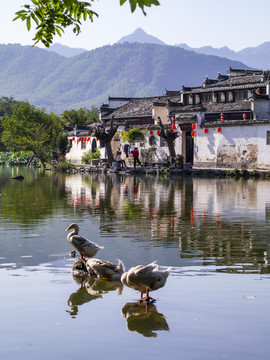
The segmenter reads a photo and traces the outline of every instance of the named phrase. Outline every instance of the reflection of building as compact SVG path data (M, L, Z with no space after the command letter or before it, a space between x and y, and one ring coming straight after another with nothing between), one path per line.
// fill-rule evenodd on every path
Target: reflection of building
M245 263L255 264L256 272L259 264L264 263L264 253L268 239L268 229L264 226L270 222L270 189L267 181L256 182L252 180L235 182L229 179L212 179L186 178L173 180L149 177L129 177L76 174L72 183L67 176L67 188L70 193L70 203L76 210L83 209L99 218L100 231L111 234L125 234L124 236L149 246L153 243L154 260L161 254L164 248L172 248L174 259L180 255L182 259L197 258L197 261L203 261L220 265L229 265ZM129 249L127 244L127 254Z

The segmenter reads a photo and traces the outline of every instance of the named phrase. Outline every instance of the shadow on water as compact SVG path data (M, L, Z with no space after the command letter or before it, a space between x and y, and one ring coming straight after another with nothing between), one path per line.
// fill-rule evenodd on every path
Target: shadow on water
M164 315L158 312L156 306L152 304L149 305L147 304L135 302L130 302L125 305L122 309L121 314L122 312L122 317L126 319L127 329L132 332L136 332L146 337L157 337L157 331L169 331L169 327Z

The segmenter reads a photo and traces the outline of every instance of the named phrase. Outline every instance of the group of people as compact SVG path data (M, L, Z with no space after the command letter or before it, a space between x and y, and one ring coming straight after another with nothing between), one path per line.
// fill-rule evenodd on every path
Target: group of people
M142 168L142 165L139 159L139 152L137 147L136 146L132 152L131 150L131 153L133 157L133 164L135 169L136 167L137 164L141 166ZM120 167L127 167L126 164L125 160L123 159L122 158L121 153L122 155L121 151L118 151L117 154L116 161ZM130 150L130 146L127 144L124 145L124 151L127 159L129 156Z

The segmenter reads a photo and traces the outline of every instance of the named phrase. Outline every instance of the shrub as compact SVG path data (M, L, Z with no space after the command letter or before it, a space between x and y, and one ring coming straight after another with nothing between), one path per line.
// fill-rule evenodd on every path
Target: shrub
M144 138L144 131L140 130L136 128L133 128L123 134L122 139L122 141L129 141L131 142L137 140L143 140Z
M81 159L82 162L87 164L91 164L92 159L99 159L101 155L100 150L99 151L98 147L94 153L90 150L83 155Z

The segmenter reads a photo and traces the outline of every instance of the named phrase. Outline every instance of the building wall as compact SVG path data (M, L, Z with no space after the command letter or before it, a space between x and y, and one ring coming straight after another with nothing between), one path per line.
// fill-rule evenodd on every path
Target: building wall
M270 115L270 102L268 101L254 101L253 108L255 109L253 110L257 120L265 119L269 119Z
M158 117L160 117L163 124L168 124L168 108L165 106L154 106L153 109L153 114L154 120L157 125L158 121Z
M270 169L270 145L266 144L267 131L270 131L270 125L254 125L252 126L244 126L222 127L220 133L217 132L217 128L208 128L208 133L204 134L204 129L200 128L199 127L195 133L194 142L194 167L210 167L233 168L245 168L250 169L254 168L263 169Z
M74 141L72 141L72 137L69 137L69 141L70 141L72 145L69 151L66 155L66 160L70 162L75 165L80 165L82 164L81 157L87 152L92 149L92 143L95 138L96 137L90 137L90 141L83 142L83 140L79 141L77 140L81 137L77 136ZM104 158L105 156L105 148L100 148L99 146L99 142L97 142L97 147L100 149L101 153L101 157ZM85 148L82 148L82 143L85 143ZM83 137L80 138L83 139Z

